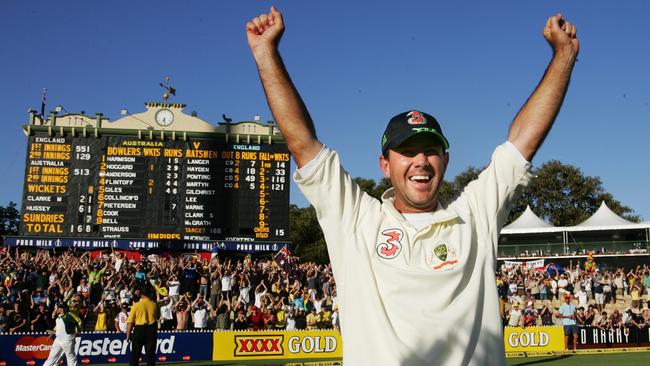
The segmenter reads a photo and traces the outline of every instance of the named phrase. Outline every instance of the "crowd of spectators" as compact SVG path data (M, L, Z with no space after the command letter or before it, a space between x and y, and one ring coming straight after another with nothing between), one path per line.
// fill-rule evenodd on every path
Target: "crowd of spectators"
M42 332L54 326L53 311L56 304L66 303L85 331L112 331L125 332L130 307L139 297L140 287L153 284L160 309L160 330L212 329L233 330L262 330L339 329L339 321L336 286L330 265L303 263L296 257L254 258L247 256L218 256L203 258L197 255L151 255L129 260L125 252L111 251L97 253L69 250L53 251L15 248L4 252L0 257L0 333ZM650 287L650 267L644 265L625 271L622 267L609 272L578 265L562 271L521 267L503 268L497 274L497 290L499 294L504 325L527 326L561 324L557 310L564 295L569 294L578 308L577 321L580 326L591 325L602 329L650 326L650 301L646 304Z
M627 271L623 268L617 268L611 271L605 270L601 271L595 266L587 269L579 264L569 267L564 271L544 269L531 269L524 267L503 268L497 278L497 287L501 304L501 312L505 325L525 327L532 326L562 325L557 309L559 304L566 296L577 306L576 321L578 326L591 326L603 329L630 328L634 327L641 329L650 325L650 269L647 265L637 266Z
M4 280L0 289L0 333L41 332L53 327L52 313L57 304L66 303L85 330L125 332L129 309L139 297L140 288L151 283L156 290L156 299L160 308L160 330L214 329L233 330L296 329L339 329L339 322L336 289L330 265L302 263L296 258L287 257L280 261L276 258L256 259L249 256L229 257L216 256L204 259L197 255L143 256L138 260L130 259L123 252L111 251L92 256L90 252L31 250L6 250L0 260L0 277Z

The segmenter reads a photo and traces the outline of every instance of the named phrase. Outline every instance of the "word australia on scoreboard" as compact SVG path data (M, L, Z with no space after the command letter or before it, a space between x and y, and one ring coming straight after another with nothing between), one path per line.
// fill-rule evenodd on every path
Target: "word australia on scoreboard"
M41 126L35 117L29 127L20 236L128 238L167 240L221 240L231 238L286 241L289 237L289 186L290 156L283 141L278 142L273 125L264 125L257 122L223 123L216 127L180 112L185 105L168 103L146 103L148 111L109 123L99 115L94 119L78 115L50 116ZM138 129L137 122L156 125L160 111L164 111L167 119L177 120L175 127L186 127L192 132L161 129ZM82 127L70 125L73 117L88 119ZM193 119L203 122L206 132L196 131Z

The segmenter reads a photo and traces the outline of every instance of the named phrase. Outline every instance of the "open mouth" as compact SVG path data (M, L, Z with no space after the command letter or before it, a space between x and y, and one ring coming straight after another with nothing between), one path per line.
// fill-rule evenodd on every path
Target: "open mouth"
M410 177L409 176L409 180L413 182L420 183L427 183L431 181L432 177L431 175L415 175Z

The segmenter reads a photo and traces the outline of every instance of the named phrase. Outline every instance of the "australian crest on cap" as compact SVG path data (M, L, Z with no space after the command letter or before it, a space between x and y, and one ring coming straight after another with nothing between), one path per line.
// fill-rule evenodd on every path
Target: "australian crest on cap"
M408 118L407 121L409 124L414 125L426 124L427 120L421 112L417 111L412 111L407 113Z

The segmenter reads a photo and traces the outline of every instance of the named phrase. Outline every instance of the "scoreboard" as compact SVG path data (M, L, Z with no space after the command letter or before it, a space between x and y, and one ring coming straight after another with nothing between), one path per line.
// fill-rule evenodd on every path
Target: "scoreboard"
M31 237L101 238L199 241L245 239L259 241L289 241L289 185L290 155L285 144L240 144L212 139L190 138L183 140L149 140L131 136L103 135L96 137L68 136L54 136L46 134L35 134L28 137L25 179L19 236Z

